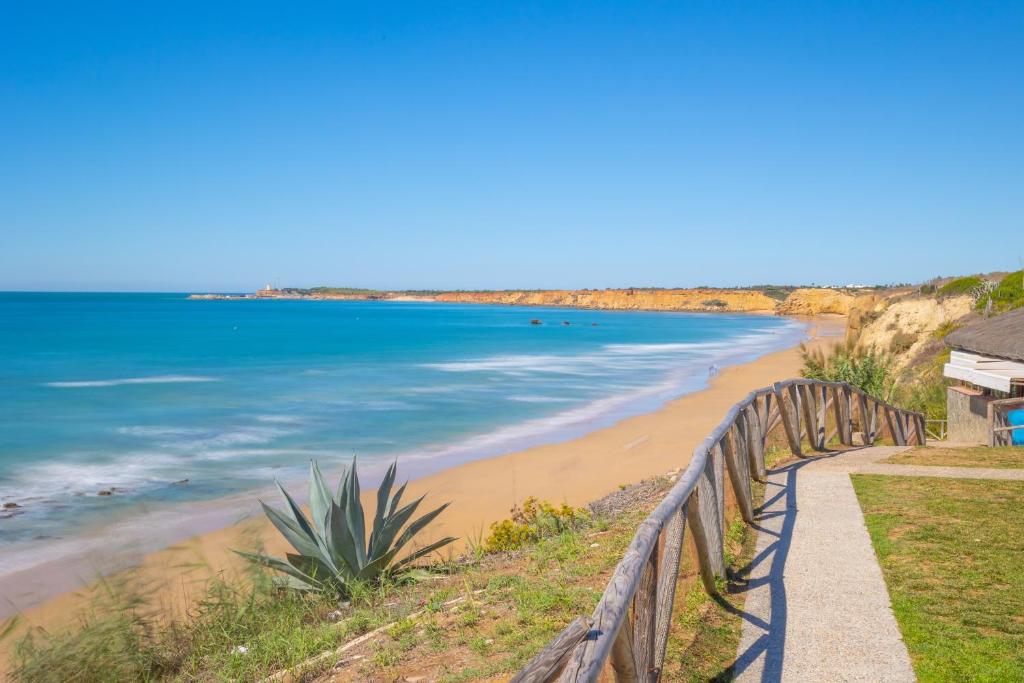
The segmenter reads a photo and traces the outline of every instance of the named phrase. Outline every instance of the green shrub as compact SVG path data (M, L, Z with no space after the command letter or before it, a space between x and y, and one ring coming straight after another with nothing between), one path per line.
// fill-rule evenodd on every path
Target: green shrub
M456 538L446 537L415 550L398 561L397 556L416 534L431 522L447 507L447 503L413 521L413 516L424 496L399 508L406 485L402 485L392 497L391 490L396 478L396 462L390 466L377 492L377 506L369 539L365 536L366 527L355 458L345 470L335 493L329 490L315 461L311 463L309 501L310 515L309 519L278 481L277 486L287 505L283 512L261 503L266 515L297 552L286 554L286 560L236 550L242 557L281 572L280 585L302 591L312 590L348 597L357 586L378 583L390 574L410 569L413 562L453 542Z
M1010 274L1003 278L988 296L980 297L977 303L977 308L984 310L987 306L990 298L992 305L992 310L996 312L1005 312L1020 307L1024 304L1024 269Z
M835 382L846 382L861 389L871 395L886 401L891 400L895 387L894 363L891 356L873 349L867 350L859 349L853 343L834 347L829 354L819 349L812 350L801 345L803 364L802 375L807 378Z
M950 320L946 320L937 327L932 333L932 338L936 340L942 340L952 332L961 327L960 323Z
M947 297L963 295L975 295L978 290L983 284L982 278L973 275L955 279L947 283L938 289L938 297Z
M497 552L516 549L547 536L551 536L576 528L589 519L588 512L563 504L557 508L550 503L531 496L525 500L522 507L514 506L511 511L512 517L492 524L490 534L484 541L484 551L489 552Z
M725 308L729 305L724 300L718 299L713 299L709 300L702 301L702 306L709 308L713 308L720 309Z

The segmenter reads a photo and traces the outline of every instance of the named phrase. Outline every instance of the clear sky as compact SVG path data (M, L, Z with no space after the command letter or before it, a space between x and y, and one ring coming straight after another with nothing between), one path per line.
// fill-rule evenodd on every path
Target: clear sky
M251 290L265 284L429 288L662 286L918 281L940 274L1017 268L1024 253L1024 2L810 2L493 3L476 2L267 3L3 3L0 7L0 289Z

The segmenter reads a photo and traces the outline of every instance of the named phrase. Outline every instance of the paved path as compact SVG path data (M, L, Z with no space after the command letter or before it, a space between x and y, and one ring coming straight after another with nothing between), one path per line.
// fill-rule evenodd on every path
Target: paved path
M873 683L915 681L915 676L892 611L882 573L877 562L848 472L899 450L879 447L803 460L773 471L769 476L764 509L744 607L744 622L735 670L739 682L863 681Z
M1024 480L1024 469L989 468L893 464L877 462L907 449L907 447L891 446L867 448L848 452L839 457L823 461L816 466L842 470L853 473L886 474L902 476L922 476L952 478L1014 480Z

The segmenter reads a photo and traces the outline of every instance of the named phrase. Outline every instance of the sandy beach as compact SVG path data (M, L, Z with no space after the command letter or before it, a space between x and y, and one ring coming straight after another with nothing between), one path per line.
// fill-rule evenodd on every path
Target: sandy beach
M799 374L801 365L799 349L791 347L746 364L723 368L706 389L678 398L654 412L633 417L570 441L535 447L498 457L462 464L410 482L407 498L426 494L426 506L452 501L450 508L418 540L425 543L434 538L452 534L464 540L481 538L492 522L507 517L511 506L530 496L579 507L622 485L686 466L693 448L712 430L732 404L750 391ZM187 541L145 556L138 566L121 574L146 585L154 601L180 612L199 593L207 580L217 572L229 576L243 568L244 562L229 550L233 548L250 548L261 542L271 554L284 551L284 542L263 518L253 518L237 525L193 537ZM20 629L30 626L52 628L68 621L87 600L92 587L62 594L23 610ZM846 324L842 317L825 317L809 320L812 345L839 341ZM372 510L374 491L363 493L364 503ZM0 647L10 648L10 637Z

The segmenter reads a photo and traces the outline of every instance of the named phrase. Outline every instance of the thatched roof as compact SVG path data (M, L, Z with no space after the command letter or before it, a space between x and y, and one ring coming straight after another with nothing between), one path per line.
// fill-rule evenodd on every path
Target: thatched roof
M1024 307L963 328L950 333L945 340L947 345L954 349L976 354L1024 362Z

